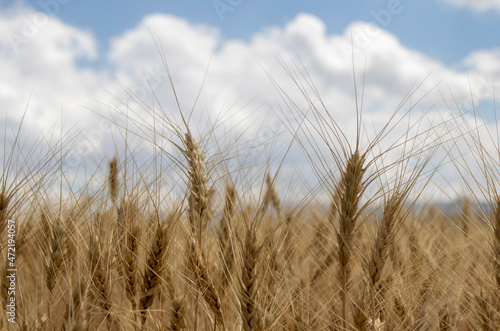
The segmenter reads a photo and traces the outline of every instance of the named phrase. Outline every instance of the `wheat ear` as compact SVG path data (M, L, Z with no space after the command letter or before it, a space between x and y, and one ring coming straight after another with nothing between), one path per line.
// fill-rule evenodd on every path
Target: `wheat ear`
M234 211L234 205L236 197L236 192L233 185L227 185L225 191L225 204L220 226L220 244L222 256L222 269L221 267L222 274L220 278L221 280L221 289L225 289L228 284L229 284L234 264L234 250L231 238L233 231L233 227L232 223Z
M220 237L221 251L225 252L226 248L230 242L231 229L232 225L232 221L234 210L234 205L236 197L236 193L235 189L233 185L227 185L225 189L225 201L223 213L221 220L220 227Z
M80 313L85 294L87 290L84 282L77 281L72 290L71 296L68 302L67 308L64 314L65 325L64 330L72 330L78 322L82 320L81 314Z
M387 259L388 248L393 236L393 229L399 212L402 199L399 194L394 194L386 203L382 220L372 253L371 259L369 262L368 267L369 279L372 287L375 287L380 280L385 263Z
M310 283L313 284L326 272L336 259L336 256L338 256L338 250L334 250L332 251L326 255L322 262L318 267L311 278Z
M56 225L52 229L50 251L50 260L49 264L46 268L46 285L51 293L55 285L58 273L63 262L63 243L65 235L66 234L64 230L61 226L61 217L58 218Z
M408 312L408 310L402 298L398 293L394 297L393 301L394 303L395 313L399 320L399 325L400 325L405 329L407 329L412 323L413 325L411 316Z
M421 288L419 292L418 305L418 309L414 312L416 317L414 322L413 329L420 330L425 328L427 322L428 316L427 310L427 305L431 292L433 281L432 283L433 278L432 273L423 283Z
M207 304L214 315L215 319L215 325L220 324L224 329L224 324L221 299L218 288L214 282L215 280L212 278L210 273L206 266L204 259L200 252L197 244L194 238L191 238L189 242L189 267L195 279L195 283L197 286Z
M394 235L394 229L403 199L401 195L396 192L388 200L385 205L382 220L374 246L372 250L371 258L368 263L368 273L373 305L372 314L372 320L376 320L380 312L380 306L382 301L381 288L378 287L388 255L388 248Z
M6 225L6 223L8 216L8 208L10 200L10 198L6 193L5 195L5 191L2 191L2 193L0 193L0 234L2 233Z
M171 310L171 318L169 331L183 331L187 330L185 320L184 313L185 315L185 305L183 301L183 300L176 296L174 296L171 300L172 305Z
M139 208L137 199L132 199L129 195L125 195L123 198L117 211L116 225L115 232L115 238L119 244L116 249L119 249L125 243L126 237L126 230L129 229L131 225L137 217Z
M267 190L264 197L263 202L263 210L264 212L267 208L270 203L272 206L276 211L279 216L281 213L281 203L275 188L274 182L269 173L268 173L266 177L266 180Z
M110 312L112 305L110 300L111 296L111 288L109 270L107 264L109 255L102 252L102 245L99 239L93 234L90 239L89 248L89 261L91 278L93 287L92 292L94 301L105 311L109 328L112 321Z
M201 236L202 230L205 226L204 215L208 207L209 193L210 189L208 183L208 177L206 173L206 169L205 154L201 151L200 146L193 138L190 132L185 134L184 143L185 147L184 154L189 163L188 171L190 194L188 201L189 203L189 220L193 233L198 233L198 239L201 244Z
M471 205L471 201L467 198L463 198L462 201L461 219L462 225L462 230L465 236L469 236L470 230L470 224L473 218L473 215L474 211Z
M132 310L136 311L137 307L137 302L136 297L138 289L138 283L139 279L137 262L138 262L139 239L140 237L140 228L137 224L131 225L130 231L127 235L126 244L122 253L122 258L124 279L125 283L126 295L129 301L131 302Z
M322 261L316 270L311 278L310 283L313 284L323 275L338 258L338 247L335 246L331 251L325 254L325 248L327 241L326 232L327 234L327 226L322 222L320 222L317 227L315 233L315 239L314 246L318 246L318 254L324 256ZM339 210L338 208L339 200L339 189L337 189L330 206L330 211L328 215L328 219L332 224L335 222L336 216Z
M144 325L147 319L147 311L152 305L156 297L160 290L162 277L166 268L166 260L168 239L170 231L163 224L158 223L153 243L148 253L143 279L143 284L139 307L142 314L142 325Z
M365 312L365 303L363 298L359 298L353 308L354 325L358 331L366 331L369 329L369 325L370 323L367 315Z
M494 309L487 296L481 287L480 295L476 296L476 300L478 305L478 316L477 316L479 323L481 326L482 330L487 331L497 331L496 324L496 320L495 316Z
M452 308L451 308L449 304L445 304L440 310L438 314L439 316L439 331L449 331L454 330L456 321L456 311Z
M340 266L339 271L339 278L342 289L341 300L342 298L342 309L343 327L346 328L346 305L348 286L350 271L349 265L352 249L353 234L355 227L357 216L359 199L363 188L362 178L365 171L363 168L364 160L364 155L361 155L357 149L351 156L347 162L344 172L338 186L340 200L339 221L339 231L337 235L339 259Z
M242 282L241 297L240 301L243 320L243 327L245 331L254 331L263 330L264 328L262 317L259 311L256 299L257 295L256 268L256 263L258 255L260 251L256 246L255 230L252 227L247 230L247 234L245 244L244 263L242 269Z
M116 206L118 195L119 182L118 179L118 170L119 172L117 159L115 156L109 163L109 174L108 178L109 184L109 193L114 206Z
M493 231L493 253L494 275L497 288L497 291L500 291L500 199L498 199L494 210Z

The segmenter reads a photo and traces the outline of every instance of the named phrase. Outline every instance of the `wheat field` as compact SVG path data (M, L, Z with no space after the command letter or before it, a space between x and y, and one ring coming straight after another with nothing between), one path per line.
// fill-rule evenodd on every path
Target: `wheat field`
M312 190L297 202L279 180L281 171L260 164L257 177L244 179L244 165L239 166L242 174L228 170L222 165L236 158L235 153L212 153L204 136L199 135L185 122L180 125L170 123L172 136L167 139L178 153L168 153L159 147L158 155L163 157L159 172L168 172L167 179L178 183L184 194L180 197L164 189L163 173L152 174L133 166L134 155L108 155L108 164L101 164L100 171L107 175L91 177L101 185L91 192L76 188L54 196L49 179L59 176L63 182L62 168L44 166L65 162L62 151L57 146L36 160L27 155L5 154L0 196L0 237L2 254L0 299L4 311L0 320L2 330L497 330L500 322L500 199L494 189L498 180L498 155L488 155L474 129L466 126L459 132L470 140L469 151L482 171L480 179L489 184L474 192L474 185L470 184L470 197L456 203L455 209L417 202L422 187L436 171L429 161L445 141L419 145L418 138L433 139L433 135L448 126L426 128L423 132L403 135L387 147L381 147L387 131L402 125L404 133L411 130L399 121L391 121L367 144L362 144L360 127L352 143L344 135L341 123L315 108L313 114L319 125L301 127L302 138L297 138L313 169L324 184L321 189ZM15 169L27 161L32 163L29 172L19 177ZM326 153L317 146L322 143L337 144ZM396 149L399 158L384 161L384 157ZM307 119L305 111L291 109L297 117ZM328 197L328 202L315 198L320 190ZM466 183L467 168L457 167ZM251 189L250 181L259 183L257 193ZM9 277L15 264L16 278ZM318 132L324 141L314 140ZM313 157L320 156L321 165Z

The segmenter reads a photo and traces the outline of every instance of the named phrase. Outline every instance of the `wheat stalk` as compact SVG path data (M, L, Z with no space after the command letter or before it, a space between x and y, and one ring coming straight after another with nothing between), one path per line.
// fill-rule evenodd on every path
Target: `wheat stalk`
M396 193L388 200L385 206L382 221L372 252L372 256L368 266L368 271L370 283L374 288L381 279L384 266L387 258L388 248L393 236L393 230L400 207L402 199L400 195Z
M67 308L64 314L65 325L64 330L74 330L77 325L81 323L83 319L80 312L82 307L85 295L87 291L86 286L84 282L77 281L72 289L70 298L68 302Z
M46 286L51 293L55 285L57 276L61 266L63 262L63 243L65 235L66 234L64 230L61 226L61 220L62 216L60 216L57 221L56 225L52 229L50 251L50 260L49 264L46 268Z
M147 319L147 311L152 305L160 290L162 278L166 268L166 263L168 239L170 233L169 229L159 222L155 233L155 237L151 247L148 253L143 279L143 286L139 306L142 316L141 322L144 327Z
M335 247L336 248L326 255L321 263L317 268L310 280L311 284L314 284L329 268L336 260L336 257L338 257L338 249Z
M188 171L190 195L188 200L189 206L189 220L193 233L198 233L198 239L201 245L201 237L202 231L205 227L204 215L208 208L209 193L210 189L208 183L208 177L206 171L205 155L201 150L200 146L194 139L189 131L185 135L183 142L185 147L184 154L189 163Z
M224 329L224 323L221 299L218 288L206 265L204 258L200 252L195 239L191 238L189 242L189 251L188 258L189 267L194 276L194 280L205 301L214 315L215 325L220 324Z
M11 197L6 194L4 190L0 193L0 234L3 233L4 227L5 229L7 218L8 220L9 203L11 199Z
M354 325L358 331L366 331L369 329L369 325L370 323L367 315L365 312L365 303L363 298L359 298L353 308Z
M500 291L500 199L498 199L496 203L494 211L493 228L493 251L494 259L493 257L494 271L494 277L497 287L497 291Z
M127 236L126 244L122 253L123 270L126 293L126 295L131 304L133 310L135 311L137 308L137 302L136 297L138 290L138 284L139 280L138 267L139 242L140 234L141 233L140 228L137 224L133 224Z
M445 304L440 310L438 314L439 318L439 331L449 331L454 330L456 321L456 312L455 310L451 308L449 304Z
M106 312L106 319L109 327L111 326L112 320L110 312L112 305L111 300L111 288L109 270L107 265L108 261L108 255L102 251L102 244L99 239L93 234L90 239L89 248L89 260L91 280L93 285L92 292L94 301Z
M109 193L114 206L116 206L116 202L117 202L119 186L118 175L118 170L119 172L117 159L115 156L109 163L109 174L108 178L109 184Z
M423 283L418 294L418 298L417 302L418 302L417 308L414 313L416 317L413 327L415 329L420 329L424 328L429 318L427 312L427 305L431 292L433 282L433 278L432 273Z
M277 192L275 188L274 182L269 173L268 173L266 177L266 181L267 189L264 197L263 202L262 210L265 211L267 208L270 203L279 216L281 213L281 204Z
M245 331L254 331L263 330L264 328L262 317L256 300L257 296L256 265L258 255L260 251L256 246L255 230L252 227L247 230L244 253L244 263L242 269L242 284L240 304L241 306L241 311L243 319L243 327Z
M358 206L360 195L363 189L362 177L365 171L363 167L365 157L356 150L348 160L338 187L340 200L339 221L340 224L337 236L339 259L340 266L339 273L339 278L342 289L341 300L342 298L342 316L345 329L346 318L347 316L346 310L348 285L350 272L349 262L351 257L353 234L355 227L357 216Z
M388 248L393 239L394 233L394 229L404 197L397 192L395 192L386 202L382 219L374 246L372 250L371 259L369 260L367 269L368 273L373 305L372 310L372 321L377 319L381 309L380 307L383 300L383 296L381 291L384 291L384 287L378 287L388 255Z
M236 191L234 185L227 185L225 189L225 202L224 206L223 213L220 224L220 237L221 251L225 253L226 249L230 242L231 231L232 225L232 220L234 212L234 207L236 196Z
M476 300L478 307L478 314L477 318L483 331L497 331L494 309L489 299L481 287L480 294L476 296Z
M235 258L233 243L231 238L233 231L232 221L233 222L234 207L236 196L236 191L233 185L227 185L225 191L225 201L223 213L221 221L219 234L220 240L219 240L221 249L222 257L221 261L222 265L221 272L222 270L221 281L221 289L223 289L223 293L230 281Z

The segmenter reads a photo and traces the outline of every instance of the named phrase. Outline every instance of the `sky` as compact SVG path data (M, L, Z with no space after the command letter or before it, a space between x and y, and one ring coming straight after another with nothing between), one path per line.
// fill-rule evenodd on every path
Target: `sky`
M0 1L0 122L6 142L11 141L26 110L22 128L27 140L37 139L49 144L60 139L62 130L81 133L73 143L70 155L74 165L86 158L98 165L119 146L124 134L109 123L123 123L124 113L137 126L135 130L157 142L151 131L154 115L162 112L175 121L181 120L165 68L166 60L182 111L191 114L192 124L201 133L206 132L208 123L220 123L217 133L239 137L240 149L249 142L257 146L269 144L279 153L284 151L290 138L284 131L295 132L300 116L310 103L293 82L293 75L302 82L314 83L316 91L309 89L306 94L317 104L317 92L326 111L339 121L348 137L355 136L356 121L355 76L356 91L366 119L372 121L367 127L377 132L400 105L403 113L411 109L413 114L406 127L425 117L425 127L453 118L457 113L467 113L460 118L466 123L479 123L470 113L474 107L484 128L495 130L494 96L500 84L500 0L342 1L291 0L286 2L254 0L117 1L40 0L36 1ZM294 146L283 162L284 179L311 163L302 147ZM436 161L449 176L435 181L455 182L461 177L449 162ZM469 125L447 122L460 135ZM466 142L457 142L452 148L470 150ZM302 134L319 135L308 130L307 125L302 127ZM269 158L270 151L250 156ZM324 145L315 154L327 155ZM303 173L300 179L306 182L311 179ZM311 125L317 125L316 118L306 121ZM310 177L319 177L312 170Z
M109 1L103 2L66 0L58 1L1 1L3 9L21 3L36 10L50 14L74 27L91 32L96 39L100 50L104 52L109 51L109 43L113 38L138 25L145 16L156 13L165 13L184 19L193 24L205 24L218 29L223 40L237 39L250 40L255 33L269 26L283 26L292 20L300 13L309 13L323 21L329 34L340 34L352 21L374 22L393 34L408 47L417 49L433 57L450 65L456 65L473 50L494 47L498 39L500 24L498 18L499 4L495 1L469 1L435 0L414 1L408 0L394 1L394 13L386 14L391 1L355 1L357 2L297 0L289 1L285 4L275 1L261 1L235 0L231 2L219 1L154 1L140 2Z

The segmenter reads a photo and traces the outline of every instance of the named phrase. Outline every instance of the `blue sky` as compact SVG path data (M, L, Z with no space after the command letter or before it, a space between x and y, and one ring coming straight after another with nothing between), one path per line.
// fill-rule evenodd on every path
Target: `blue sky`
M225 1L219 1L229 7L219 6L216 1L208 0L163 1L159 0L143 1L83 1L74 0L59 5L55 15L63 21L82 29L91 31L97 39L102 50L107 51L110 40L124 31L137 25L145 15L160 12L181 17L193 23L202 23L218 28L225 39L250 39L253 34L268 26L283 25L290 21L299 13L309 13L321 19L326 24L328 33L340 33L353 21L372 21L380 25L400 39L404 45L421 51L450 65L456 64L472 50L496 47L500 42L500 12L494 10L480 11L455 6L451 3L433 0L424 0L420 1L404 0L398 1L401 13L391 15L388 21L381 13L387 10L390 1L331 1L293 0L285 2L258 0L243 0L233 1L238 5L231 5ZM54 12L54 6L51 1L30 0L21 2L38 10ZM2 1L2 7L9 7L18 1Z
M308 74L329 113L342 119L346 136L352 136L355 129L355 106L352 68L357 72L358 91L364 90L363 110L375 131L385 123L408 93L419 86L402 107L403 112L412 109L411 121L424 117L426 125L441 123L452 128L449 134L462 135L464 128L474 125L495 130L493 107L500 83L500 0L439 0L333 1L293 0L285 2L253 0L161 1L130 1L28 0L22 1L0 1L0 94L2 126L7 130L7 136L15 131L29 100L24 130L35 137L39 131L48 142L59 137L55 129L63 125L83 133L73 150L75 159L92 158L96 164L114 151L122 133L111 130L106 115L119 122L118 114L127 112L139 129L151 124L154 114L161 106L172 119L180 120L162 60L162 53L168 62L182 109L191 113L192 123L203 134L203 124L222 119L221 132L231 131L243 141L259 143L296 124L297 118L281 109L292 109L292 102L303 110L309 104L285 70L300 63L299 71ZM293 167L303 167L307 160L297 147L289 157L283 172L293 173ZM472 98L485 123L479 122L468 113L461 118L466 124L450 123L456 112L471 112ZM279 134L274 146L286 146L291 137ZM198 103L193 106L206 72L207 76ZM287 104L269 76L290 99ZM446 172L460 178L452 165ZM462 149L468 149L467 142L463 142ZM443 140L458 140L437 136ZM355 53L353 62L350 51Z
M207 0L163 1L121 1L117 0L103 1L83 1L73 0L61 6L55 15L64 21L79 28L92 31L103 51L107 50L109 40L138 24L144 16L153 13L166 13L181 17L193 23L202 23L218 28L224 38L239 38L247 40L255 33L267 26L284 25L301 12L313 14L325 22L328 33L340 33L353 21L374 21L399 38L405 46L415 48L448 64L455 64L473 50L494 47L500 43L500 13L494 10L478 11L467 8L459 8L449 3L433 0L412 1L408 0L398 1L402 13L392 14L389 21L381 13L386 10L390 1L332 1L292 0L286 2L258 0L241 0L232 2L240 4L233 6L224 1L228 7L218 5L216 1ZM47 8L52 11L54 7L50 1L31 0L22 2L38 11ZM10 6L17 1L2 1L2 8Z

